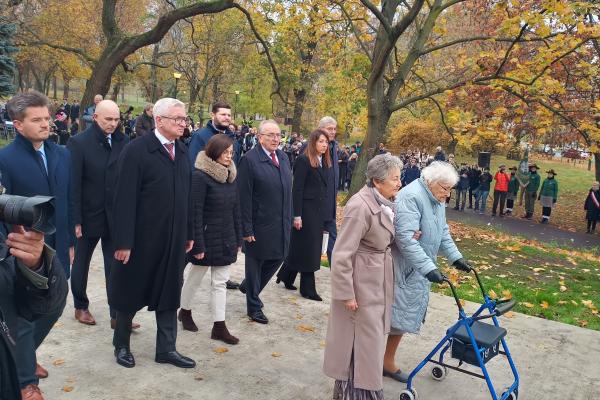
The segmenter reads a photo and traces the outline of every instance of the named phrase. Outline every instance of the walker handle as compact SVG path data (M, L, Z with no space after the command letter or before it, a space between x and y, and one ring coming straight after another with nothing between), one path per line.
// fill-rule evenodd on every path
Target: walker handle
M463 308L460 302L458 295L454 286L450 280L445 276L444 277L444 282L448 283L452 292L454 298L459 311L463 311Z
M516 304L516 301L511 299L505 302L503 302L498 305L498 302L494 312L496 316L500 316L511 310Z

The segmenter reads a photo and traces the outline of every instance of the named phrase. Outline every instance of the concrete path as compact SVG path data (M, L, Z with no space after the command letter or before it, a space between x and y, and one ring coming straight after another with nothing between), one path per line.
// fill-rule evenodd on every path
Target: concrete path
M89 282L90 309L99 323L93 327L81 325L74 320L71 297L63 316L38 353L40 363L49 369L50 377L41 382L47 400L148 400L152 399L245 400L274 399L331 400L333 382L321 372L323 350L329 307L329 270L325 269L317 273L319 291L325 301L321 303L306 300L274 283L268 285L262 297L265 304L265 312L272 322L266 326L249 322L245 315L245 299L238 291L229 291L227 325L241 340L238 346L226 346L210 339L211 320L207 305L209 298L208 276L198 292L194 314L200 333L179 332L178 348L183 354L193 357L199 365L194 370L181 370L171 366L157 364L153 361L155 345L155 324L153 314L142 310L135 318L143 327L132 335L132 349L138 365L131 370L116 365L113 355L100 252L95 252ZM600 396L600 333L518 314L511 319L503 318L501 322L508 330L507 340L521 375L520 399L548 399L597 400ZM407 336L399 349L397 358L400 366L407 369L413 368L433 347L457 317L456 307L451 298L433 294L427 322L421 336ZM458 399L481 400L491 398L483 381L451 371L444 382L433 381L428 367L417 377L416 386L421 399L452 400ZM499 390L511 382L508 366L500 356L488 363ZM396 399L404 386L385 377L385 399ZM232 278L239 281L243 278L243 254L240 261L233 267ZM214 352L220 348L227 348L227 353ZM468 303L469 310L476 306Z
M460 212L449 207L447 209L447 218L450 220L483 227L492 230L498 230L547 243L555 243L562 246L575 246L573 247L592 249L596 254L600 255L600 234L598 233L592 235L579 232L572 232L560 229L552 225L542 225L536 220L528 220L520 218L520 216L501 217L491 217L489 211L484 216L474 212L470 209Z

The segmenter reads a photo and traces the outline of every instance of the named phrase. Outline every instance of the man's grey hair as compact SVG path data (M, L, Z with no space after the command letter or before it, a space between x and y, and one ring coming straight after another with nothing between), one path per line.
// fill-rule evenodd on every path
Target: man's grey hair
M381 154L374 157L368 162L366 174L367 180L367 185L372 186L373 179L380 182L384 181L389 177L390 173L393 169L397 169L402 170L403 162L399 158L388 153L384 154Z
M153 115L154 119L160 116L167 116L166 114L168 113L170 108L175 107L181 107L185 109L185 104L179 100L172 98L161 98L154 104L153 109Z
M259 135L263 133L264 129L264 126L271 124L276 125L278 128L279 126L279 125L275 120L271 119L266 119L268 120L264 120L259 124L258 129L258 133Z
M452 165L446 162L440 161L433 161L430 165L426 167L421 171L421 175L425 181L429 184L435 183L436 182L440 183L444 183L448 185L453 186L458 182L459 178L458 174L455 169Z
M337 126L337 122L333 117L329 116L325 116L319 121L318 128L323 128L330 125L334 125Z
M49 107L49 99L43 94L34 90L29 90L31 91L19 93L12 97L6 104L6 109L11 120L23 121L26 113L26 109L30 107Z
M154 104L152 103L148 103L145 105L143 110L146 111L150 110L154 108Z

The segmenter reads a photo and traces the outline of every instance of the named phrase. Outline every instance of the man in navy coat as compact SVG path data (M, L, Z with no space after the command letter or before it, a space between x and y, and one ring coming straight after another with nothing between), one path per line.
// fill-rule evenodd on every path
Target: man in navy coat
M274 120L265 120L260 124L258 133L259 145L247 152L241 160L237 179L240 196L244 245L246 279L240 284L240 290L246 294L248 316L256 322L267 324L268 320L262 311L263 305L259 295L286 257L289 247L292 219L292 175L289 159L285 153L278 149L281 139L281 130Z
M337 195L339 184L339 167L338 144L336 140L337 128L337 122L333 117L325 116L319 122L318 128L326 132L329 139L329 149L333 167L327 170L328 175L327 180L327 204L326 219L324 225L324 230L328 232L329 236L327 251L328 260L331 267L332 263L331 258L337 235L336 217L337 201Z
M70 138L67 144L72 160L72 188L73 218L77 243L71 278L71 289L73 294L76 319L82 324L95 325L96 321L88 309L89 301L86 292L90 262L97 243L101 240L104 263L105 278L107 282L114 259L114 249L110 232L110 225L114 204L114 193L117 177L117 162L121 151L128 142L128 138L118 129L120 121L120 112L117 104L110 100L103 100L97 104L93 116L93 122L84 132ZM111 327L116 327L116 312L110 308Z
M1 181L8 194L24 196L44 195L55 197L55 216L52 221L56 228L56 234L45 236L45 241L50 247L54 248L67 277L69 277L70 257L74 249L74 227L70 218L69 206L70 202L71 160L67 149L48 140L50 123L49 103L47 97L36 91L16 94L7 104L7 110L17 132L15 139L0 151L0 165ZM38 384L39 376L46 377L47 371L37 365L35 352L62 313L62 310L33 322L22 319L18 320L16 355L20 383L22 388ZM9 227L3 227L7 232Z

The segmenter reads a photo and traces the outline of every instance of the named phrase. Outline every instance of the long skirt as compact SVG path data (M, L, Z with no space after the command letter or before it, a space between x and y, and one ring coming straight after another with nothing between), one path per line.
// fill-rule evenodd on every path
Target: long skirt
M384 400L383 389L377 390L369 390L357 388L354 387L354 355L352 355L351 359L349 376L347 381L336 380L335 382L333 394L333 400Z

